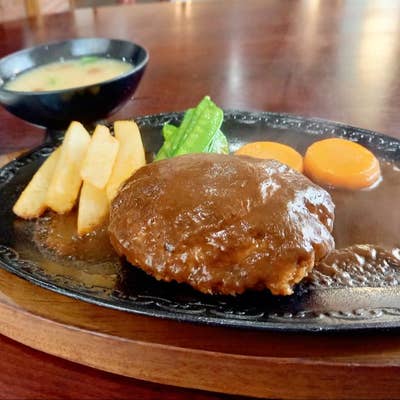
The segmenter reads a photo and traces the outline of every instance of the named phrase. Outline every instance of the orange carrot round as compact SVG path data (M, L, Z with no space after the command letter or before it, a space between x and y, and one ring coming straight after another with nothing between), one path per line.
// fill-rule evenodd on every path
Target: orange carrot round
M243 155L250 156L255 158L268 159L272 159L277 160L284 164L285 164L298 171L301 172L303 171L303 157L296 150L291 147L277 142L264 141L262 142L252 142L247 144L243 146L234 153L237 155Z
M352 189L360 189L368 187L372 185L378 181L380 177L380 168L378 159L367 149L360 144L347 140L339 138L330 138L313 143L307 150L304 159L304 173L311 179L317 183L337 187Z

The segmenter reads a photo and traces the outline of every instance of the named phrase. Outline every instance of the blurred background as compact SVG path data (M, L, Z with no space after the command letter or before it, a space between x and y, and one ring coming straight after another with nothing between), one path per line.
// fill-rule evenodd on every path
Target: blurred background
M20 18L28 17L32 17L44 14L58 13L79 8L97 7L102 6L124 4L144 3L166 1L174 1L172 0L0 0L0 22L4 21L8 21Z

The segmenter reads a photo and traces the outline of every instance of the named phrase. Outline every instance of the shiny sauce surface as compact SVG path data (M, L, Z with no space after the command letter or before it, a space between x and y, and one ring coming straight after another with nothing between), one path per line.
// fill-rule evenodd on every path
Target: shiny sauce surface
M335 219L333 232L336 248L320 263L316 266L308 278L313 286L319 288L328 287L371 286L375 287L397 285L400 281L400 168L394 164L380 160L382 179L375 187L356 191L327 188L335 204Z
M336 287L391 286L400 284L400 168L394 164L381 160L382 181L373 188L357 191L329 188L325 188L331 195L336 207L333 234L337 248L318 264L306 279L307 285L311 288L320 289ZM97 231L80 238L76 232L76 212L63 216L50 212L33 224L33 240L37 249L49 259L49 267L52 273L65 273L66 269L77 278L83 279L87 285L101 283L101 272L105 265L110 274L116 274L118 259L110 244L106 226L101 227Z

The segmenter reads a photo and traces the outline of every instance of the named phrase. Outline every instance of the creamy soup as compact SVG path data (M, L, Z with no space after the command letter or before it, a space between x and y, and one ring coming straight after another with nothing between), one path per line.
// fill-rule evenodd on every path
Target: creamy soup
M133 68L132 64L118 60L91 56L92 57L84 57L74 60L55 62L38 67L19 75L14 79L5 84L5 88L9 90L18 91L47 91L65 89L93 84L111 79L127 72Z

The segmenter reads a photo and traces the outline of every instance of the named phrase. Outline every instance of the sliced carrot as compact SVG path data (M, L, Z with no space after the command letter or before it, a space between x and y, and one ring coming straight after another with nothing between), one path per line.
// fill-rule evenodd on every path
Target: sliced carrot
M243 146L234 153L237 155L245 155L250 156L255 158L268 159L272 159L277 160L300 172L304 171L303 170L303 157L295 150L291 147L277 142L263 141L265 142L252 142L247 144Z
M307 150L304 159L304 171L307 176L317 183L336 187L340 187L350 189L362 189L370 186L379 180L380 176L380 167L379 162L375 156L367 149L360 144L340 138L330 138L313 143Z

